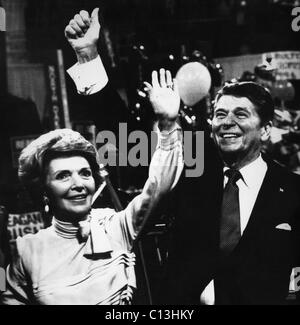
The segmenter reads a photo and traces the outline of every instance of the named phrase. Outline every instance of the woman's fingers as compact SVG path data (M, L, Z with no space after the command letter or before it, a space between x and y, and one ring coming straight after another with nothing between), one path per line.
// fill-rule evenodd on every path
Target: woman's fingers
M163 69L160 69L159 74L160 72L160 85L163 89L164 88L167 86L166 81L166 76L165 69L161 68Z
M145 91L149 91L153 88L151 84L147 82L144 82L144 84L146 87L144 89Z
M173 87L173 81L171 73L169 70L166 70L163 68L158 71L160 72L154 71L152 73L152 87L155 88L159 87L160 88L167 88L167 87L172 89ZM146 84L150 85L149 83Z
M152 85L154 88L159 87L160 87L160 85L158 79L158 75L157 71L153 71L152 74Z
M166 72L166 81L167 87L168 87L172 88L173 84L171 72L168 70Z

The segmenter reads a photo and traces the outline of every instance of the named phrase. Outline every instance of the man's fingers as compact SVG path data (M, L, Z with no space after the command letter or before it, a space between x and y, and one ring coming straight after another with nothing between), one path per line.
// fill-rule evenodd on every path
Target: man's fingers
M88 12L84 10L81 10L79 13L79 14L81 17L85 25L88 27L90 26L90 17Z
M165 88L167 86L166 82L165 69L161 68L159 72L160 72L160 83L161 87Z
M69 26L70 26L74 29L72 30L75 30L79 36L82 36L83 35L83 31L78 25L74 19L72 19L71 21L70 19Z
M91 16L91 24L99 24L99 17L98 19L99 8L95 8L92 13Z
M74 19L77 24L82 30L86 30L88 27L84 22L82 18L79 14L76 14L74 17Z
M69 25L65 28L65 36L68 38L77 38L77 34L75 30Z

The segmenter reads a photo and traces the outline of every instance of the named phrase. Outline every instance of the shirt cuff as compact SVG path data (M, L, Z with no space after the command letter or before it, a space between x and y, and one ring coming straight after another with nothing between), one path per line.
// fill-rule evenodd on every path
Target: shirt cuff
M95 93L99 91L105 87L108 82L108 77L100 57L99 54L96 58L86 63L81 64L77 63L67 70L68 73L75 83L78 93L82 95L90 95Z
M173 128L169 131L165 131L159 132L159 136L158 147L159 147L163 150L169 151L170 150L171 150L179 144L183 143L182 142L183 137L182 134L182 130L179 124L175 123Z

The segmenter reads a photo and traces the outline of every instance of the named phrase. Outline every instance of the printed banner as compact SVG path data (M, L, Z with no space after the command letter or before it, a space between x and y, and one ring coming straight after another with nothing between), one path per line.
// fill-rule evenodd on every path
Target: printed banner
M47 90L48 94L47 99L47 105L49 110L50 120L50 126L52 129L67 128L71 128L67 95L64 64L62 50L57 50L55 51L49 51L47 58L47 64L45 65L47 85Z
M268 57L268 60L272 58L271 63L272 66L277 69L277 74L279 74L282 78L287 79L300 79L300 51L284 51L280 52L275 52L265 53L261 56L264 63Z
M216 58L215 61L223 66L225 82L234 78L240 78L245 71L254 72L255 66L262 64L268 64L268 60L272 59L270 65L277 69L277 73L284 79L300 79L300 51L283 51L279 52L273 52L258 54L245 55L232 57Z
M15 248L15 242L18 236L22 237L27 234L32 233L36 233L40 230L44 228L44 223L42 217L41 212L37 211L33 211L35 212L30 212L18 214L8 214L8 224L7 226L9 239L9 243L11 248L11 252L14 252Z

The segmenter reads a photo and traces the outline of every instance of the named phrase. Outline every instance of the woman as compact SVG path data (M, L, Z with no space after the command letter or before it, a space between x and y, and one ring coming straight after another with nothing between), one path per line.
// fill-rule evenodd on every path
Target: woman
M135 258L132 248L133 243L151 211L162 194L166 193L177 181L182 169L182 157L181 134L176 127L175 122L178 110L172 108L171 112L167 112L169 108L163 101L168 97L179 96L171 87L166 87L162 80L166 75L161 74L159 83L154 72L153 77L154 82L153 87L148 83L150 95L155 98L158 116L162 119L159 123L161 131L160 139L149 168L149 176L142 193L138 196L120 213L110 209L92 209L92 198L101 181L96 148L78 133L67 129L55 130L41 136L24 149L19 159L19 176L24 185L42 196L46 210L53 215L52 226L33 235L31 234L17 239L17 258L7 269L7 290L1 299L4 304L130 304L134 288L136 287L134 270Z

